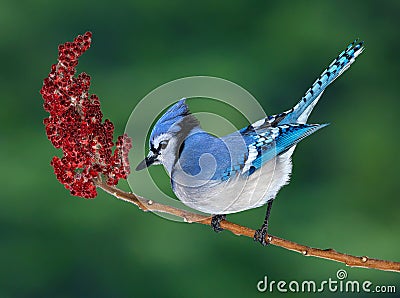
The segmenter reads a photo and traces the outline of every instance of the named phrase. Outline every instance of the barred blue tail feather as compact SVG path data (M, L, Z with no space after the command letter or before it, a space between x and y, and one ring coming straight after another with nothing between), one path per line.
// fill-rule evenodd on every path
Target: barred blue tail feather
M359 54L361 54L364 49L363 45L363 41L359 42L356 40L348 46L344 51L340 53L338 57L332 61L328 67L316 80L301 99L298 104L291 109L283 113L269 117L269 122L274 126L282 124L299 123L306 123L307 120L311 112L326 88L329 85L345 71L349 68Z

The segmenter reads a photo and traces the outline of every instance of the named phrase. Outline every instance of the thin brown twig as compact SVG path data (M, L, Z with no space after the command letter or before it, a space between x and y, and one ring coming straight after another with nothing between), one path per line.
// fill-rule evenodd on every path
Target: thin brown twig
M295 242L267 234L266 238L270 244L300 253L305 256L311 256L340 262L352 267L357 267L370 268L388 271L400 272L400 262L389 261L370 258L366 256L354 256L338 252L333 249L323 249L315 248L299 244ZM211 221L211 217L198 214L155 202L155 201L143 198L132 193L128 193L114 187L112 187L99 180L95 182L98 187L117 198L135 205L144 211L161 212L177 216L189 223L198 223L206 225L210 225ZM237 235L242 235L253 238L255 230L225 220L220 222L223 229L228 230Z

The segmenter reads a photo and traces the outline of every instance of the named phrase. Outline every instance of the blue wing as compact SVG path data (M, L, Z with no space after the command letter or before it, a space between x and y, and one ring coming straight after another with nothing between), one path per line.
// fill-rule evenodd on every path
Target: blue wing
M267 128L262 131L258 131L251 129L252 125L240 131L241 134L246 143L248 150L247 156L241 161L224 171L223 180L227 180L231 177L240 173L248 176L254 173L257 169L261 168L264 163L285 152L305 138L320 129L328 125L329 124L286 124L275 127L271 127Z

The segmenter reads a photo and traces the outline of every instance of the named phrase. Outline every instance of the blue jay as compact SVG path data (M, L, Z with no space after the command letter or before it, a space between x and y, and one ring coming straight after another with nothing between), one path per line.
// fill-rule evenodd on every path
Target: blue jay
M221 231L220 222L229 214L258 207L267 204L266 216L261 228L255 231L254 240L264 245L268 244L266 239L269 217L273 201L281 188L289 182L292 166L291 157L297 143L328 124L306 124L308 117L327 86L346 70L363 50L363 43L356 40L341 53L317 79L297 104L291 109L280 114L269 116L233 133L223 137L216 137L203 130L195 116L191 114L184 98L179 101L167 110L154 126L150 136L150 151L146 158L137 166L136 170L141 170L153 164L162 164L170 176L172 189L178 198L186 205L192 208L212 215L211 225L215 232Z

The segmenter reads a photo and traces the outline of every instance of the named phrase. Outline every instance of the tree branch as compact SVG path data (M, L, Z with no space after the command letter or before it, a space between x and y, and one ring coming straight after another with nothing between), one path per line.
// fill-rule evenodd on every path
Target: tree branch
M400 262L389 261L370 258L366 256L354 256L338 252L333 249L324 249L314 248L296 243L282 238L271 235L266 236L270 244L300 253L305 256L311 256L330 260L340 262L352 267L357 267L370 268L388 271L400 272ZM211 221L211 217L198 214L162 204L153 201L136 195L132 193L125 192L115 187L110 186L100 180L96 180L95 185L108 193L121 200L134 204L142 210L146 212L150 211L155 212L161 212L177 216L181 218L186 222L191 223L195 222L206 225L210 225ZM220 222L222 228L230 231L236 235L241 235L253 238L255 230L225 220Z

